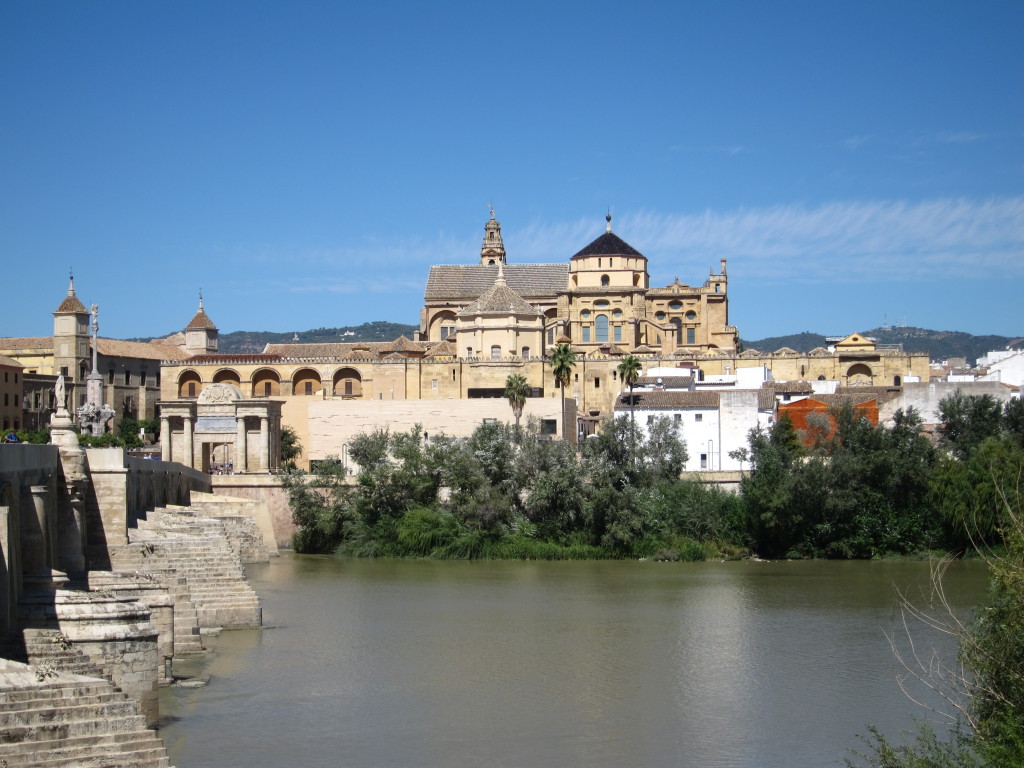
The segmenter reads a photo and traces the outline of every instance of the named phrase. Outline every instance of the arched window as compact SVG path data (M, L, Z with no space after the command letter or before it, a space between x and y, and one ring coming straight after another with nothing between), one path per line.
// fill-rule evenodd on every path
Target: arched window
M308 369L301 369L293 375L293 393L296 395L312 395L321 390L321 380L319 374L314 370Z
M602 275L601 278L601 286L604 287L608 287L610 283L610 280L608 275Z
M521 355L523 359L530 359L530 355L531 351L530 347L524 346L521 351Z
M669 323L675 328L676 344L683 344L682 331L682 323L681 319L677 317L672 317Z
M201 380L199 374L195 371L190 370L180 374L178 386L178 396L182 398L191 398L196 397L200 388Z
M499 360L501 357L501 347L498 345L492 345L490 349L491 359L494 360Z
M601 314L596 316L596 342L606 342L609 340L608 336L609 332L609 321L608 316L604 314Z

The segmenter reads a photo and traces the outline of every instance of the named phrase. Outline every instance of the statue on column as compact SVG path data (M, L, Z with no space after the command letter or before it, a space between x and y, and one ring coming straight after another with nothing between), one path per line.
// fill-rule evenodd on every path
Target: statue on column
M102 435L105 430L105 425L115 413L108 404L102 404L102 377L97 368L98 344L98 305L92 303L91 307L92 317L92 370L86 378L86 402L78 408L77 412L82 430L95 437Z

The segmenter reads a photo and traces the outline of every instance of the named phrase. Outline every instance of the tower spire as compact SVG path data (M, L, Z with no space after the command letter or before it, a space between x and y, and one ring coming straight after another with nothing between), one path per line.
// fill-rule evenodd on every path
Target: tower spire
M502 264L506 263L506 255L501 234L501 225L495 218L493 205L490 205L490 218L485 225L485 232L481 252L481 264L485 265Z

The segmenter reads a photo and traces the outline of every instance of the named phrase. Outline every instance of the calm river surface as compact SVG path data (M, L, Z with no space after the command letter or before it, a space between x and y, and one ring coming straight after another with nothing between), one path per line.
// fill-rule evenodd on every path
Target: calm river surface
M176 768L487 766L491 767L652 766L807 768L842 764L871 722L892 735L930 713L910 703L897 684L898 667L885 634L897 630L896 588L918 589L927 583L929 564L869 562L737 562L723 563L581 562L559 563L342 560L286 554L267 565L249 566L248 573L263 602L265 630L227 632L208 643L213 651L200 659L175 665L176 673L210 678L209 685L199 689L169 688L161 695L162 733ZM987 578L982 563L956 563L950 569L946 585L951 601L967 610L982 599ZM920 630L918 641L936 640Z

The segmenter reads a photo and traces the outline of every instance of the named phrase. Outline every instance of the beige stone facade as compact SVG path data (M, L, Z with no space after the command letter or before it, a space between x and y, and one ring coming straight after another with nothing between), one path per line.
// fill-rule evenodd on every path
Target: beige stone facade
M511 422L511 410L501 396L509 374L523 374L533 390L525 412L556 423L556 436L576 436L577 415L589 419L610 415L621 387L616 369L625 353L636 354L646 370L657 367L696 367L708 375L730 375L742 368L767 368L775 380L835 380L841 384L898 385L905 380L928 379L928 355L879 348L857 333L828 349L802 354L789 349L739 352L737 328L729 325L726 263L695 288L677 280L663 288L650 288L646 258L606 227L606 232L572 257L568 264L509 264L497 220L487 221L479 264L430 266L418 338L384 343L271 344L259 355L222 355L211 352L162 363L162 401L193 401L210 383L230 383L246 399L280 401L282 423L295 429L305 450L301 463L343 454L345 444L357 433L376 425L403 430L420 423L427 432L466 435L485 417ZM546 351L559 339L568 339L579 356L566 396L574 415L561 424L561 393L546 361Z
M72 278L66 295L53 313L53 335L37 337L0 337L0 353L16 360L23 366L26 379L34 384L23 422L28 428L45 427L53 410L52 396L42 388L52 388L57 376L64 375L68 409L73 413L86 402L86 379L92 368L92 340L89 333L90 312L77 296ZM121 418L151 419L155 417L160 391L161 360L181 360L209 347L187 346L183 337L181 343L165 342L140 343L99 337L97 341L97 371L103 378L102 401L114 410L115 415L109 426L112 430Z

